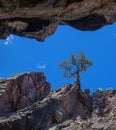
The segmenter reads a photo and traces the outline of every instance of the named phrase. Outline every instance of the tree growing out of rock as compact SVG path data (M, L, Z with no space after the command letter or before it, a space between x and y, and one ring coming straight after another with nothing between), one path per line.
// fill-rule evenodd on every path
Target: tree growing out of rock
M87 59L85 54L82 52L78 53L80 54L74 55L73 53L71 54L70 55L68 60L66 60L62 61L59 65L59 67L63 69L63 78L72 78L76 79L76 81L78 84L80 88L80 72L84 72L86 71L88 67L93 65L93 62L89 59Z

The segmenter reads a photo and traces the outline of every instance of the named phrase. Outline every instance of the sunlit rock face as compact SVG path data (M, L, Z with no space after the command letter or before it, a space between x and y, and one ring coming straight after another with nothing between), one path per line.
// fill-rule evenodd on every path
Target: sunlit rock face
M31 72L33 73L28 73L17 75L9 79L0 79L0 130L69 130L90 130L94 129L99 130L101 129L106 130L114 130L116 127L115 121L116 119L116 90L109 89L105 92L99 91L96 92L92 95L89 94L89 89L85 90L81 90L77 83L64 85L57 90L50 91L50 84L45 80L45 76L40 72Z
M116 1L114 0L29 0L31 1L25 0L0 0L0 39L5 39L8 35L13 34L14 34L25 37L34 38L40 41L44 41L45 38L50 35L54 33L57 28L58 25L63 25L67 24L68 25L84 31L91 30L96 30L106 25L116 22Z
M3 80L3 78L0 82L0 114L1 116L24 108L31 105L33 103L42 99L47 96L50 92L50 85L47 81L46 83L46 78L43 73L39 73L30 72L32 73L27 73L14 76L6 80Z

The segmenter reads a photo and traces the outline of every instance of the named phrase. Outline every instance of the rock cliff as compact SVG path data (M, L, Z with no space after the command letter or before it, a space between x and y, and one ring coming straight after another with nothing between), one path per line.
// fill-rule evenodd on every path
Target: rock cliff
M89 94L89 90L84 90L84 91L79 88L77 83L64 85L57 90L50 91L50 83L46 82L46 79L43 73L39 72L32 72L18 75L14 77L7 79L1 79L0 82L0 130L115 130L116 126L116 90L108 90L104 92L98 91L91 95Z
M2 115L10 113L26 107L31 105L33 103L44 98L45 97L50 93L50 85L46 80L45 75L44 77L43 73L37 73L31 72L33 73L27 73L19 75L17 75L6 80L3 80L2 78L0 85L0 115Z
M54 33L58 25L68 25L73 27L84 31L91 30L95 30L100 28L106 25L116 22L116 0L29 0L31 1L25 0L0 0L0 39L6 39L8 35L13 34L14 34L25 37L34 38L40 41L42 41L48 36Z

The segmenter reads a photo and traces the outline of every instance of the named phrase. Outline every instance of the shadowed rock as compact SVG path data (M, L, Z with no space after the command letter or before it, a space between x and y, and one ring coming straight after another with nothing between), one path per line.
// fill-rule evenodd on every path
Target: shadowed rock
M31 1L25 0L10 0L4 1L6 0L0 0L0 39L4 39L8 37L10 34L14 34L25 37L34 38L40 41L44 41L46 37L52 34L56 31L58 25L68 25L81 30L85 31L92 30L90 31L96 30L106 25L112 24L112 23L116 22L116 4L115 0L63 0L29 0Z
M29 106L36 101L43 99L47 95L48 95L50 91L50 85L47 81L46 83L46 78L43 73L37 73L31 72L33 73L28 73L17 75L8 79L3 82L0 83L0 93L1 91L0 100L0 115L10 114L8 113L10 113L26 107Z
M31 73L27 73L15 76L9 79L4 80L0 82L0 88L4 87L5 92L1 94L0 101L0 111L1 115L0 120L0 130L56 130L68 130L66 129L74 130L78 129L79 130L83 130L87 129L90 130L94 129L99 130L101 129L106 130L114 130L116 126L115 122L116 118L116 90L108 90L105 92L96 91L93 95L89 95L89 90L82 91L76 82L74 85L70 84L63 85L62 87L57 90L50 92L50 84L46 82L45 77L42 72L33 72Z

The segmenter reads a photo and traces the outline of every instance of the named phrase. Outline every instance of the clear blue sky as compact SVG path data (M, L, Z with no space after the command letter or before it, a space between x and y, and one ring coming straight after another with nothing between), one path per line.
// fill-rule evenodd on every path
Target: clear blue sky
M23 38L14 35L10 35L6 40L0 40L0 77L3 77L8 78L12 73L16 73L34 71L43 71L47 77L47 81L51 83L52 90L62 86L64 84L73 82L72 80L66 79L62 79L62 71L58 66L61 61L65 59L67 59L71 52L78 53L81 49L81 51L85 52L86 56L92 60L94 64L92 67L88 68L87 72L81 74L81 86L83 89L87 88L91 88L92 92L101 87L105 90L109 87L116 88L116 24L106 26L96 31L92 32L87 31L87 32L77 30L68 26L59 26L54 34L47 38L46 39L43 43L37 41L33 39Z

